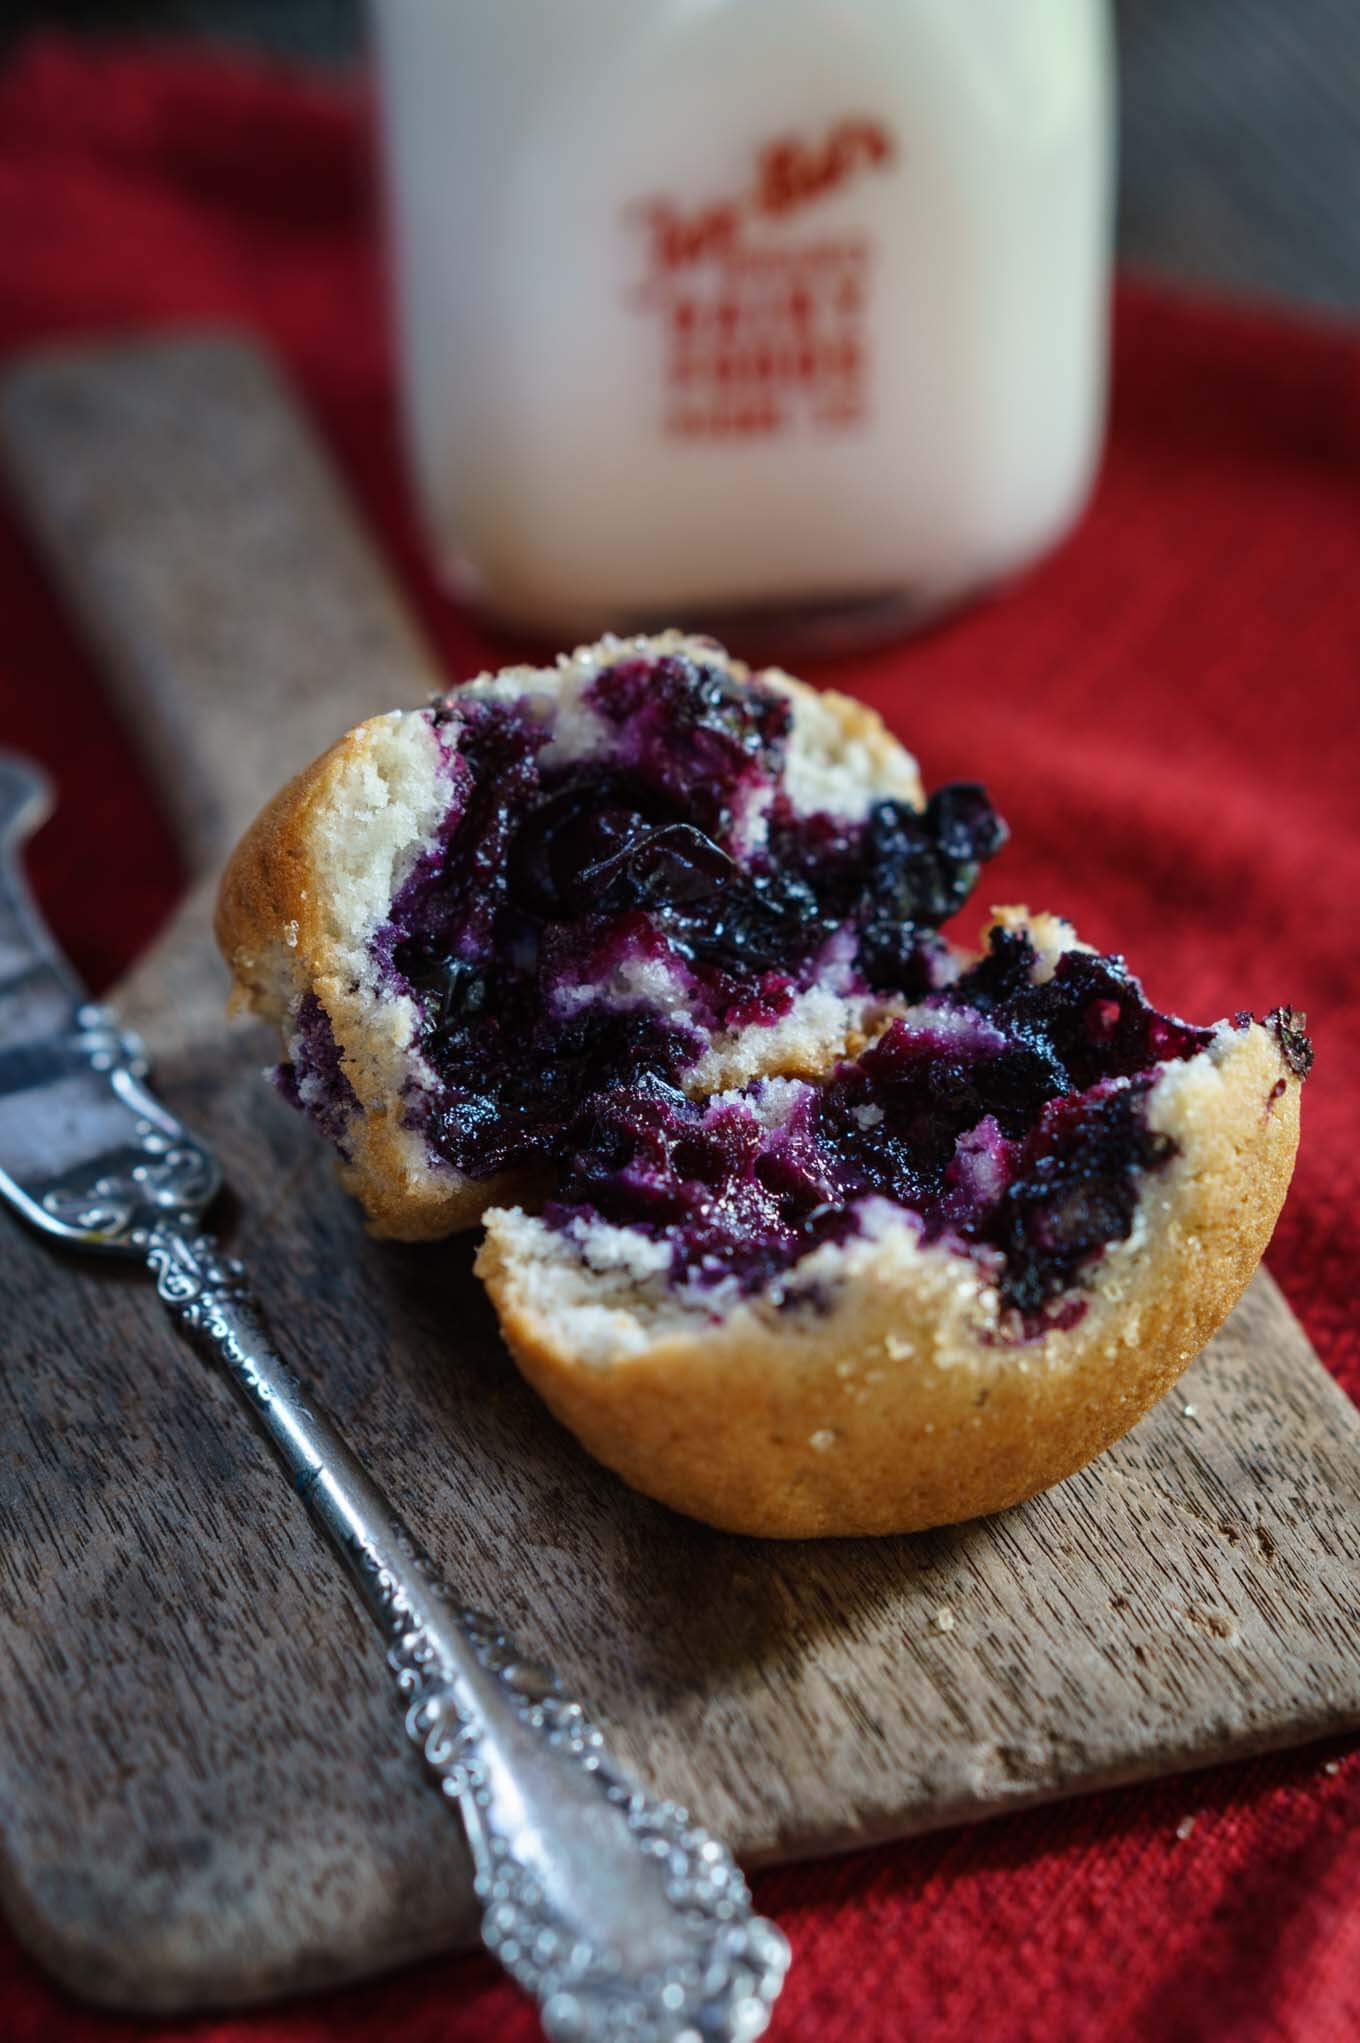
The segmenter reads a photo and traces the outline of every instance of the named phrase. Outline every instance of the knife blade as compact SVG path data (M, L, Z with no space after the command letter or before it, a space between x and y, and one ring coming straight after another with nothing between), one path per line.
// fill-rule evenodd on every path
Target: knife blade
M222 1182L216 1161L145 1086L145 1048L109 1009L91 1001L49 934L26 887L18 855L21 845L51 810L51 792L42 776L26 761L0 753L0 1181L0 1191L28 1222L58 1239L125 1256L141 1253L131 1238L137 1222L173 1210L205 1211ZM111 1188L132 1186L135 1211Z

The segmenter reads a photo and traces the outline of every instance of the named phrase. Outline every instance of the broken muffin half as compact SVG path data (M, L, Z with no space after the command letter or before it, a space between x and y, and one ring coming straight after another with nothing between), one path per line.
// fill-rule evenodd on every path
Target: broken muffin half
M671 634L653 640L605 641L546 670L516 669L460 687L430 706L365 722L280 793L238 847L223 882L217 931L243 1001L280 1025L285 1050L277 1082L341 1150L343 1175L379 1232L417 1240L476 1223L487 1203L555 1166L587 1102L620 1078L648 1074L699 1096L763 1074L815 1074L868 1041L889 1014L953 969L938 925L959 906L1005 833L979 788L955 785L924 802L915 762L864 706L772 673L753 681L714 644Z

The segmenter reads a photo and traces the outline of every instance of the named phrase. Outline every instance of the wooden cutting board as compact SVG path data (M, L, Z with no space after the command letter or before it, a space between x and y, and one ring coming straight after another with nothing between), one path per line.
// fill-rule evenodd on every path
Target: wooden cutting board
M137 714L203 880L162 943L119 990L124 1013L149 1039L164 1096L220 1149L233 1193L223 1217L294 1357L469 1598L498 1613L585 1694L638 1772L732 1840L749 1864L813 1855L1337 1732L1360 1724L1360 1420L1323 1370L1273 1283L1264 1274L1177 1392L1096 1466L1005 1517L915 1538L774 1546L708 1532L633 1494L587 1459L515 1376L471 1272L468 1244L412 1249L367 1241L318 1141L260 1083L264 1035L228 1029L208 921L212 869L263 796L353 719L429 692L436 676L274 371L247 343L210 336L40 359L10 379L1 430L10 470L62 580ZM148 1288L129 1273L68 1262L0 1223L4 1342L0 1386L0 1896L20 1935L60 1979L104 2003L169 2011L356 1977L473 1937L468 1868L455 1822L421 1779L399 1729L380 1653L333 1566L224 1389L179 1341Z

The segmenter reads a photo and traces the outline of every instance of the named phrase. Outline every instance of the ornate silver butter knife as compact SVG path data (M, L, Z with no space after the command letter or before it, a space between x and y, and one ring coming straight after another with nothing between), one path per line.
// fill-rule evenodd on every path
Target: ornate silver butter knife
M598 1730L549 1669L520 1653L491 1617L461 1606L324 1412L277 1355L242 1270L200 1226L222 1180L214 1156L147 1090L145 1053L107 1008L90 1003L41 922L20 875L19 847L48 811L45 783L25 761L0 753L0 1194L31 1224L55 1241L145 1263L165 1304L201 1350L217 1362L266 1437L317 1526L345 1564L384 1641L410 1736L438 1789L458 1807L471 1848L487 1949L538 2002L548 2036L588 2043L704 2043L755 2038L765 2029L789 1959L783 1935L753 1912L749 1891L729 1852L676 1806L647 1796L610 1757Z

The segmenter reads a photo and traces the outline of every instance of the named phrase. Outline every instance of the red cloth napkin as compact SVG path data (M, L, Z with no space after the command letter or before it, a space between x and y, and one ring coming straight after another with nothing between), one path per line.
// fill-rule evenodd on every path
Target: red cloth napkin
M929 779L985 777L1014 829L1014 844L987 876L991 896L1062 909L1100 946L1126 950L1157 1000L1199 1019L1287 1000L1310 1011L1318 1045L1299 1172L1269 1260L1332 1370L1359 1391L1354 1234L1360 1196L1352 1057L1360 1053L1360 844L1360 336L1126 290L1119 305L1113 435L1095 506L1072 542L1009 594L917 642L818 674L873 701L919 753ZM1263 1760L762 1878L758 1896L791 1936L796 1960L771 2033L778 2043L1146 2038L1341 2042L1360 2033L1360 1762L1336 1747ZM45 43L0 76L0 348L135 324L228 319L268 335L293 369L455 675L507 654L438 596L422 565L397 463L363 100L358 92L235 61L156 53L100 57ZM0 731L54 769L63 807L34 853L38 889L59 932L89 977L104 982L155 929L178 884L173 848L124 729L13 521L0 523ZM530 2039L534 2016L482 1959L434 1962L371 1986L255 2014L158 2025L92 2013L63 1998L0 1931L0 2032L13 2043L303 2043Z

